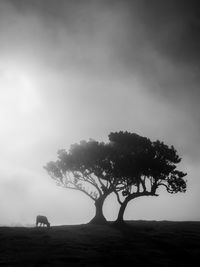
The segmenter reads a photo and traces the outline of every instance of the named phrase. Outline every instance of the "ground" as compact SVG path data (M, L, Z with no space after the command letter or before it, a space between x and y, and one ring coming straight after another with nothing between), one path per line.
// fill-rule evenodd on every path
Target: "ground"
M200 244L200 222L173 222L163 221L159 222L155 221L131 221L125 226L119 228L113 227L111 223L107 226L103 225L93 225L89 224L68 226L54 226L49 229L45 228L5 227L0 227L0 266L92 266L113 266L117 265L122 266L189 266L199 266Z

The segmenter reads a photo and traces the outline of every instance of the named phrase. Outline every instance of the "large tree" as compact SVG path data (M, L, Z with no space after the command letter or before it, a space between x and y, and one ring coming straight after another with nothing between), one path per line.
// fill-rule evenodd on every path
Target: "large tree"
M87 141L82 141L78 144L71 145L68 153L66 150L58 150L58 161L52 161L46 164L45 168L53 179L60 185L69 189L81 191L93 200L96 208L96 213L91 222L96 223L105 223L106 220L103 214L103 205L105 200L108 195L114 192L120 205L118 216L116 223L119 224L123 223L123 216L128 203L134 199L143 196L157 196L159 187L164 186L169 193L186 192L186 183L184 178L186 174L176 169L177 165L181 160L173 146L169 147L162 142L158 141L153 142L149 139L133 133L125 132L118 132L109 134L109 143L101 143L93 140Z
M115 151L113 159L113 174L120 183L120 190L114 188L120 207L116 223L119 224L123 223L123 216L128 203L133 199L144 196L158 196L157 190L162 186L166 188L167 192L171 193L184 192L186 191L186 182L183 178L187 175L186 174L176 169L178 164L181 160L173 146L170 147L162 142L158 141L153 142L149 139L138 135L134 133L124 132L119 132L117 133L111 133L109 136L110 143L112 144Z
M93 200L96 208L96 213L94 217L91 222L94 223L105 223L106 221L102 210L104 201L109 194L113 192L113 188L117 188L116 181L113 176L112 169L112 162L110 161L110 157L112 154L112 148L109 144L101 143L93 140L87 141L82 141L78 144L71 145L68 153L66 150L58 150L58 157L57 161L52 161L46 164L45 168L49 174L57 183L57 184L72 190L79 190L85 194Z

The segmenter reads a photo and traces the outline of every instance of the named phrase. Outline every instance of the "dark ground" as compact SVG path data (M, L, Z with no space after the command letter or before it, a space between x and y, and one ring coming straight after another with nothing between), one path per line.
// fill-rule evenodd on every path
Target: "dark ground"
M160 222L154 221L134 221L127 222L127 226L120 229L115 228L111 225L107 226L84 225L66 226L55 226L49 229L43 228L7 227L0 227L0 266L71 266L118 266L153 266L200 266L200 222L170 222L164 221Z

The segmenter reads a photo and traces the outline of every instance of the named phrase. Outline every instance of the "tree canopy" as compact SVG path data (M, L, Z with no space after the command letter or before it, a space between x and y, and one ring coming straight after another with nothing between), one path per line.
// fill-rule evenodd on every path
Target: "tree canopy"
M111 154L112 147L108 144L102 142L98 142L94 140L82 141L78 144L74 144L70 146L69 152L63 149L58 151L58 160L49 162L45 167L45 168L53 179L57 182L57 184L65 187L69 189L78 190L82 192L92 199L95 203L96 209L96 214L94 218L93 217L93 222L104 222L105 220L102 210L104 200L113 190L113 186L115 186L116 181L113 176L112 169L112 163L109 159Z
M117 221L122 222L125 209L128 202L135 198L143 196L158 196L157 192L159 187L164 186L169 193L186 192L186 182L184 178L187 174L176 169L178 164L181 160L173 146L170 147L162 142L158 141L153 142L149 139L138 135L134 133L124 132L119 132L109 134L109 139L116 151L115 156L115 177L118 177L122 185L121 190L114 190L117 196L118 201L121 206L119 212Z
M152 141L148 138L139 135L135 133L121 132L110 133L108 143L98 142L94 140L82 141L78 144L72 144L68 152L64 149L58 151L58 157L57 161L52 161L46 164L45 168L53 179L60 185L69 189L78 190L84 193L93 200L96 208L96 214L92 221L95 222L105 222L102 209L104 201L110 193L115 193L120 206L117 222L123 222L123 216L128 202L135 198L142 196L158 196L158 187L165 187L168 193L186 192L186 182L184 178L186 174L176 169L178 164L181 160L173 146L169 146L159 141Z

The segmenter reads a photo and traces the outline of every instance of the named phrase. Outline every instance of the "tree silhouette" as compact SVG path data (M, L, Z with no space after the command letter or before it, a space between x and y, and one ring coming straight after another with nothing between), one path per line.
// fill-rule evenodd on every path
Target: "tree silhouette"
M158 196L158 189L162 186L166 188L169 193L186 192L186 182L183 178L187 175L176 169L177 165L181 160L173 146L169 147L162 142L158 141L153 142L149 139L133 133L125 132L110 133L108 143L98 142L94 140L82 141L78 144L72 144L68 152L65 150L59 150L57 162L52 161L46 164L45 168L51 177L60 185L69 189L81 191L93 200L96 208L96 213L94 217L91 221L93 223L105 223L106 220L103 214L103 205L106 198L110 193L115 193L120 206L116 224L123 224L123 216L128 203L134 199L143 196Z
M180 171L176 170L177 165L181 160L173 146L169 147L162 142L158 141L153 142L149 139L138 135L134 133L124 132L119 132L117 133L110 133L109 138L110 142L115 150L115 158L113 164L114 165L113 174L120 182L121 186L121 190L114 189L119 203L120 203L120 207L117 219L115 224L120 224L124 222L123 217L127 204L134 199L143 196L158 196L157 192L159 187L164 186L169 193L186 192L186 182L183 178L187 175Z
M113 176L112 169L112 163L109 159L111 154L112 148L109 144L101 143L93 140L87 141L82 141L78 144L71 145L69 152L65 150L58 150L58 160L54 162L52 161L50 162L44 167L52 178L60 185L69 189L81 191L93 200L96 208L96 213L94 217L91 222L94 223L105 223L106 221L102 210L104 201L108 195L112 192L114 187L117 189L116 182Z

